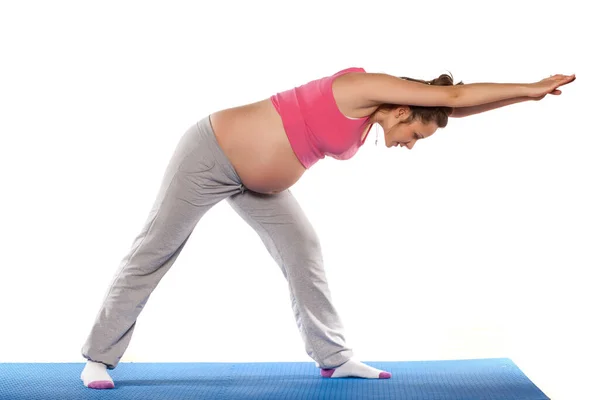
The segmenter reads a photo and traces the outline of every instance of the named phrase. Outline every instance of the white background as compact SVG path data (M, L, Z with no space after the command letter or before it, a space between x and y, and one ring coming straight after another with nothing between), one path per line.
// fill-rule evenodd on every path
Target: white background
M509 357L553 400L595 397L590 383L598 378L598 270L600 142L596 99L599 65L593 62L600 33L589 7L582 1L484 2L291 2L7 1L0 4L0 170L2 186L0 225L2 256L0 283L0 362L84 362L79 353L115 270L144 223L173 150L185 129L211 112L257 100L351 66L428 80L448 71L464 82L534 82L556 73L576 73L579 79L554 96L454 121L410 150L385 148L381 128L373 129L363 149L349 161L326 159L311 168L292 190L319 233L334 301L344 321L349 342L363 361L393 361ZM284 277L252 229L223 201L203 218L175 265L157 287L140 318L131 344L122 361L309 361L293 318Z

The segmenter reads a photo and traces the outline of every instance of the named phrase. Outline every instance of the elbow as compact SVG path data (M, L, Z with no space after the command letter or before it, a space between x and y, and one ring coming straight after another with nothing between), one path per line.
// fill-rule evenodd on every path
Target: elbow
M455 108L451 108L450 112L448 113L448 117L451 118L458 118L457 113L457 109Z
M464 105L461 105L461 101L463 97L463 92L461 87L457 85L452 85L454 86L447 86L448 89L446 101L447 101L446 107L456 108L460 108Z
M462 118L468 115L464 112L464 108L452 108L452 110L448 117L455 118Z

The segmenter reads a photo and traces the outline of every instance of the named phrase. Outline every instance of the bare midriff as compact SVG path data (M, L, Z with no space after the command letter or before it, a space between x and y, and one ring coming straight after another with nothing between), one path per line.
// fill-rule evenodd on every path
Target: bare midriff
M299 161L290 144L281 118L270 99L268 98L257 102L223 110L211 114L211 121L217 141L235 169L245 187L256 192L268 194L278 193L289 188L297 182L306 171L305 167ZM376 110L377 106L371 106L363 108L349 106L342 96L352 100L351 93L344 95L343 85L338 85L342 98L335 98L341 112L349 118L360 118L371 115ZM368 125L362 135L361 141L368 133L371 125ZM343 82L344 77L335 79Z
M269 98L258 102L223 110L213 113L210 117L217 141L235 169L245 187L252 191L269 194L273 194L286 190L297 182L306 170L296 156L292 149L283 126L282 120Z

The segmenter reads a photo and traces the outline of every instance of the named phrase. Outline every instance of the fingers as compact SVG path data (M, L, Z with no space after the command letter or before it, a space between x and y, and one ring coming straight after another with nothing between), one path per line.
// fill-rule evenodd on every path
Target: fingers
M575 80L575 74L570 75L556 74L551 76L547 79L551 79L557 81L570 81Z
M559 81L568 81L574 79L574 75L555 75L553 78L554 80Z
M553 85L555 90L558 86L562 86L573 82L576 78L574 74L572 75L557 75L551 79L554 81L555 86Z
M572 75L564 76L563 75L563 80L568 83L574 81L576 77L575 76L573 73Z

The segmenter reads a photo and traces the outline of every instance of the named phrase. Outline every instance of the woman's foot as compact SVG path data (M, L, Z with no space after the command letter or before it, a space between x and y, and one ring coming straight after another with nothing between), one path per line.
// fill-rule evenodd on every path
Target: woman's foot
M322 369L320 374L324 377L329 378L354 377L373 379L386 379L391 378L391 373L373 368L359 361L358 361L352 359L334 369Z
M82 372L80 377L83 382L84 386L94 389L110 389L114 388L114 383L107 371L107 367L104 364L91 361L87 361L87 362Z

